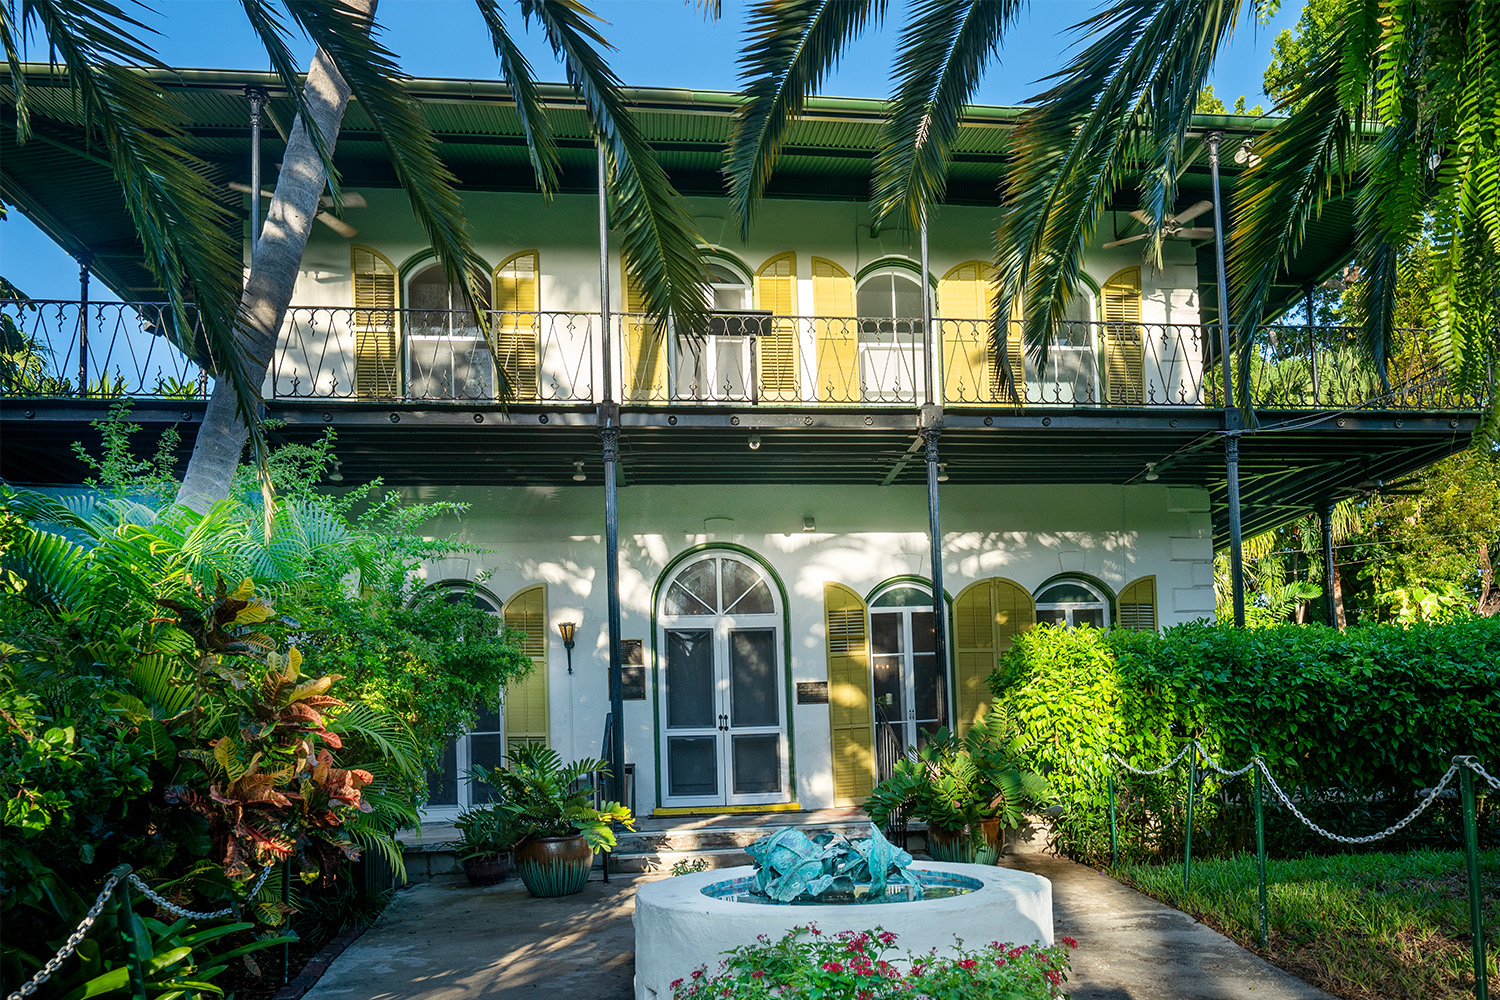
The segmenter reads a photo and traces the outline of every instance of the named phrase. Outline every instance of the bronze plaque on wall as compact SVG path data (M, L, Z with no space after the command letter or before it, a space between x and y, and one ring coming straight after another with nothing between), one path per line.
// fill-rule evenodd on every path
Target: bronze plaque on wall
M798 704L827 704L829 700L828 681L815 681L813 682L797 682L796 687Z

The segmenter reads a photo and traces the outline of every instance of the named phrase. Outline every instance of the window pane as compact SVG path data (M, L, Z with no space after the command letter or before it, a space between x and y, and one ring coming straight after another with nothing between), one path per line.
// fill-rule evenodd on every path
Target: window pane
M945 679L942 672L935 668L935 658L931 653L914 655L914 678L915 712L918 725L934 731L946 722L946 700Z
M921 289L917 281L901 275L891 275L893 289L893 315L898 318L919 319L922 315Z
M774 613L774 603L769 588L757 572L748 565L731 560L724 560L724 599L725 611L746 614Z
M472 732L497 732L501 730L499 705L496 703L485 704L481 703L477 706L476 719Z
M903 586L891 589L878 596L872 604L877 607L930 607L932 602L929 593L916 587L907 587Z
M501 736L497 734L471 735L469 740L471 767L486 769L498 766L502 763L503 751ZM472 803L483 803L491 801L492 791L488 785L475 781L470 783L470 797Z
M734 736L732 749L734 778L734 792L738 794L775 793L780 791L780 737L777 733L747 736Z
M878 655L874 657L872 667L876 717L900 723L905 717L905 701L901 673L902 658L898 655Z
M730 633L731 705L732 726L774 726L779 724L779 699L775 666L775 632L771 629L735 630Z
M432 806L458 805L457 790L456 742L450 742L444 749L436 768L427 774L428 804Z
M1060 609L1046 609L1038 608L1036 612L1036 620L1038 624L1046 623L1065 624L1067 614L1066 610Z
M912 643L914 652L919 654L933 652L935 648L935 641L932 611L925 612L913 612L911 616L912 628Z
M673 796L710 796L718 794L717 766L718 760L717 738L712 736L696 737L673 737L668 740L669 794Z
M891 654L903 652L901 621L901 614L871 614L871 649L874 654Z
M1069 583L1062 583L1050 587L1037 596L1036 601L1040 603L1068 603L1099 604L1099 598L1091 591L1081 585Z
M667 678L668 726L673 728L710 727L716 724L713 686L712 633L707 630L668 630L667 635Z
M718 589L716 577L716 560L709 558L691 565L682 572L669 590L667 605L667 614L712 614L718 611Z
M856 299L857 311L860 318L889 318L893 316L892 275L877 275L868 279L859 286Z
M1104 628L1104 611L1100 608L1082 608L1073 610L1073 625L1088 625L1100 628Z

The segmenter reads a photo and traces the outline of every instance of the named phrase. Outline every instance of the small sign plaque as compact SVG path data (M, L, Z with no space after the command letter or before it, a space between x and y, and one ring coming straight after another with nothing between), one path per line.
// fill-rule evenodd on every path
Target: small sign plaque
M796 686L798 704L827 704L829 700L828 681L815 681L813 682L798 682Z

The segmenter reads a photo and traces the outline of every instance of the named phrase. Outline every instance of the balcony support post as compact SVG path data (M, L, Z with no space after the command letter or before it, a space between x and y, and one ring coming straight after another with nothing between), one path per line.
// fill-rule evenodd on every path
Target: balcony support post
M613 385L613 347L610 329L610 292L608 268L609 261L606 159L602 144L596 141L597 163L598 235L600 278L600 303L602 366L602 402L607 405L614 402ZM606 478L612 484L612 475Z
M605 544L608 632L608 688L613 724L609 729L610 741L608 752L610 799L619 802L625 802L625 763L623 709L623 668L621 654L621 607L619 586L618 510L617 505L617 470L619 429L614 419L617 411L610 403L601 408L601 416L607 422L600 428L604 471L605 511Z
M926 471L932 590L932 607L934 618L934 658L940 669L946 671L948 667L946 607L944 597L942 537L939 496L939 457L938 440L941 430L941 416L930 421L924 413L924 426L920 432L923 441Z
M1305 300L1306 322L1310 355L1311 388L1314 408L1319 405L1319 376L1317 350L1317 346L1315 338L1314 293L1313 287L1310 283L1305 290Z
M923 401L927 406L932 406L937 400L938 383L941 370L941 354L940 339L935 335L929 278L928 232L925 208L922 213L919 235L921 276L922 342L924 346L924 363L926 368Z
M261 138L262 112L268 100L267 91L257 87L245 87L245 95L250 107L251 143L251 204L249 222L252 262L259 242L262 227L261 212Z
M1332 533L1332 524L1334 504L1332 500L1326 500L1320 512L1325 582L1324 589L1324 600L1327 623L1334 628L1338 627L1335 581L1337 570L1335 561Z
M79 375L78 396L83 397L88 395L88 359L89 293L91 257L86 253L78 256L80 289L79 296Z
M1235 625L1242 628L1245 624L1244 585L1239 468L1239 448L1242 429L1242 416L1236 404L1233 388L1230 333L1229 329L1230 305L1227 287L1223 228L1222 198L1219 173L1221 133L1213 132L1207 136L1213 191L1213 212L1217 273L1217 284L1224 405L1226 485L1230 543L1231 582Z

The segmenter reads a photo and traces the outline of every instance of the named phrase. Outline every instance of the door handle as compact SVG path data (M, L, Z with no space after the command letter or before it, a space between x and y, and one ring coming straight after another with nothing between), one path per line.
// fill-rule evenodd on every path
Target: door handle
M729 729L728 722L728 718L726 714L720 714L718 717L719 721L719 725L717 728L721 731L726 731Z

